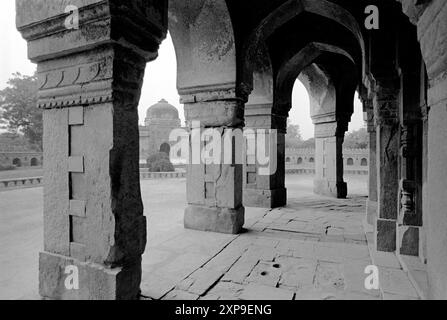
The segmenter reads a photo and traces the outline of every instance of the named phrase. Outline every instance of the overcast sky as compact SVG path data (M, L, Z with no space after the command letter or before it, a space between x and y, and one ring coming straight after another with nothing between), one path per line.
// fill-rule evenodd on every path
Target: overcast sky
M145 115L146 109L163 98L178 108L182 122L184 121L183 106L179 104L179 98L176 88L176 60L174 48L169 36L161 45L158 59L148 64L146 71L141 99L139 108L140 122L143 123ZM15 29L15 0L0 0L0 38L2 42L2 46L0 46L0 89L4 88L12 73L17 72L28 75L32 75L36 68L34 64L30 63L27 58L27 53L26 42ZM291 123L300 125L301 135L306 139L314 136L314 129L309 114L309 99L306 90L300 81L296 81L293 93L293 107L290 113ZM350 131L359 129L364 126L361 102L356 97L355 102L355 110L349 128Z

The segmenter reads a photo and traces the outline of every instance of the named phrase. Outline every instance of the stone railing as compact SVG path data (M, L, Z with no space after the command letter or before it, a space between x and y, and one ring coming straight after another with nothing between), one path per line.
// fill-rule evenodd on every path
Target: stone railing
M285 169L286 174L305 174L314 175L315 173L315 169L313 168L293 168L291 167L287 168L286 166L286 171ZM347 175L368 175L368 169L366 169L358 167L357 168L347 169L344 170L344 174Z
M158 179L166 179L181 178L185 178L186 176L186 172L140 172L140 178L141 180Z
M0 180L0 190L5 189L21 188L34 187L41 186L43 182L43 177L39 176L41 177L32 177L18 178L4 179Z
M34 187L42 186L43 182L43 177L29 177L21 178L1 179L0 182L0 190L9 189L27 188ZM164 179L185 178L186 176L186 172L140 172L140 180L159 179Z
M286 168L285 172L287 173L285 174L292 174L290 175L297 174L307 174L314 175L315 173L315 169L311 168Z

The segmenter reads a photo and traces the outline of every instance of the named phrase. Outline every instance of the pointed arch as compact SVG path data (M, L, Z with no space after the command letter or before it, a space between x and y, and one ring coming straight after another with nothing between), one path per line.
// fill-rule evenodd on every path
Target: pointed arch
M243 54L244 62L243 69L245 80L247 85L251 85L251 81L250 77L252 73L250 61L255 54L261 42L265 41L279 28L294 18L306 12L314 14L331 20L341 25L351 32L359 45L362 57L362 74L364 74L365 63L366 59L365 50L365 44L360 27L352 14L342 7L334 3L324 0L289 0L275 10L259 23L259 24L252 32L243 50Z
M236 87L236 48L233 27L225 0L198 0L194 1L170 0L169 5L169 29L175 48L177 59L177 87L180 95L207 91L211 88L222 91L229 90L234 92Z

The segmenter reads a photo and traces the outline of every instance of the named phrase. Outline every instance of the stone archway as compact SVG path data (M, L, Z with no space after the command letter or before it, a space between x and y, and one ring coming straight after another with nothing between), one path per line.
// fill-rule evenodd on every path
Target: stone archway
M21 167L22 166L22 162L20 158L14 158L12 162L13 165L17 167Z
M33 158L35 157L31 158L30 162L30 166L35 167L33 166L38 166L39 164L37 158Z
M171 147L170 144L165 142L160 145L159 151L168 155L170 155L170 151Z

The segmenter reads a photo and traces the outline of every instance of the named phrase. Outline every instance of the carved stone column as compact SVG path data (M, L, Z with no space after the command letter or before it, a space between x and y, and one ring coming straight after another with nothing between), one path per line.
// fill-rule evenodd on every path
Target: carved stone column
M287 201L287 191L285 187L285 130L287 118L275 115L272 115L272 109L271 105L246 105L245 110L245 133L247 141L243 179L244 183L244 189L243 198L244 206L252 207L273 208L285 206ZM265 163L260 163L260 159L256 156L258 152L265 153L261 156L269 161Z
M330 122L324 122L313 118L315 125L315 167L314 192L321 195L332 196L338 198L346 198L347 194L347 185L343 178L343 147L344 135L348 128L348 117L340 118L340 119Z
M17 26L28 43L29 59L38 63L39 93L39 107L43 109L44 135L44 250L39 257L39 292L44 298L59 299L133 299L138 297L141 277L141 258L146 242L146 225L140 193L139 176L139 163L138 103L146 62L156 57L158 46L166 32L167 1L147 1L143 4L137 1L89 1L90 5L79 8L79 29L67 29L64 21L70 14L65 12L65 2L30 1L17 0ZM67 269L78 275L78 289L66 286Z
M427 187L428 179L428 130L429 128L428 123L430 108L425 103L421 108L423 126L422 149L422 192L423 190L422 199L423 225L421 232L419 256L424 263L427 263L427 229L429 224L428 207L428 201L427 203L428 195Z
M400 201L399 205L398 234L398 239L399 251L401 254L419 256L420 242L422 227L422 176L423 172L422 167L422 144L423 128L420 107L421 93L420 68L412 64L413 69L412 72L402 69L400 73L401 83L401 91L399 109L401 139L400 144L400 174L399 193ZM424 87L421 91L425 91Z
M374 116L376 128L376 149L377 181L377 193L378 203L376 229L375 233L377 250L391 252L396 250L396 223L398 215L398 192L399 188L398 173L399 135L399 124L397 115L398 109L398 91L391 83L386 86L377 87L373 102L374 108Z
M370 225L374 226L376 222L377 218L377 177L376 154L376 129L374 123L374 114L372 106L372 102L365 101L362 103L370 105L366 108L367 112L367 129L369 137L369 165L368 188L367 213L366 221Z
M242 134L243 120L243 109L244 99L237 98L234 90L213 90L212 88L208 91L182 95L181 101L185 106L185 116L191 126L190 143L190 162L187 169L187 196L188 206L185 211L184 220L185 228L223 233L236 234L241 231L244 223L244 208L242 204L242 183L243 163L242 158L243 138ZM219 157L220 161L204 161L203 152L207 150L206 141L218 142L221 138L221 154L217 155L217 150L213 150L213 157ZM236 137L229 140L225 139L226 135ZM228 159L229 152L233 154ZM225 144L229 141L229 145Z

